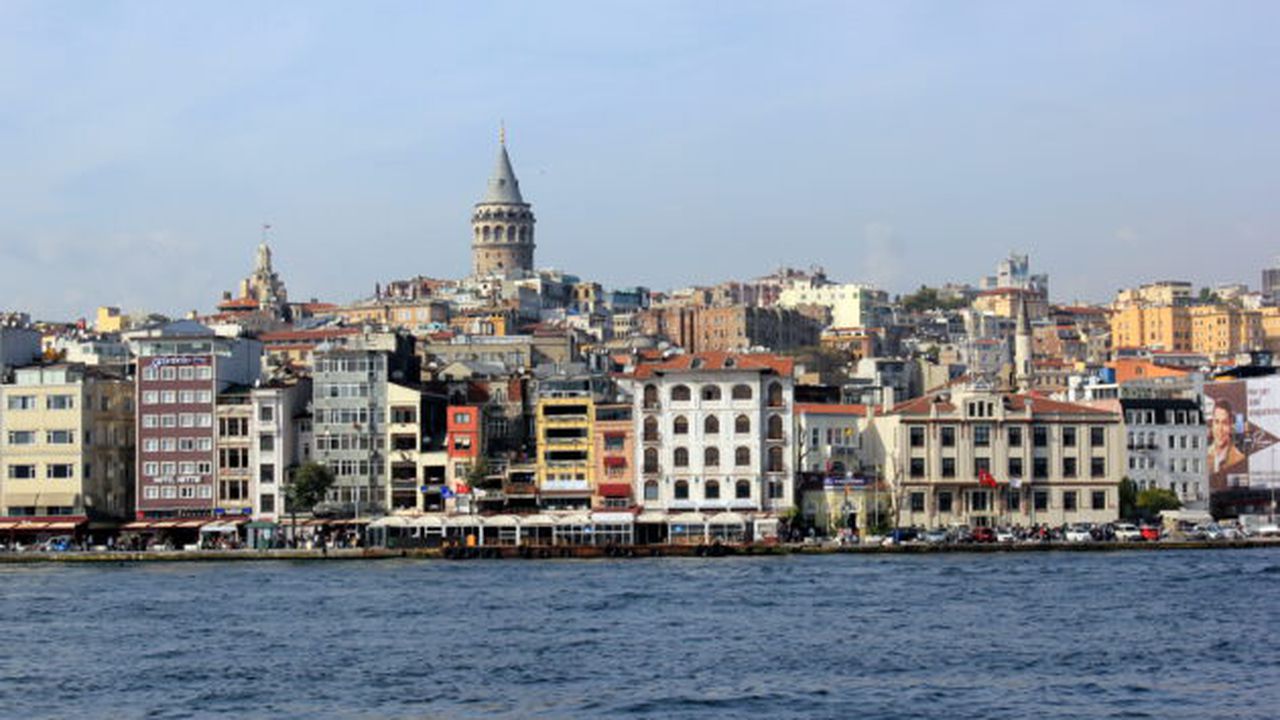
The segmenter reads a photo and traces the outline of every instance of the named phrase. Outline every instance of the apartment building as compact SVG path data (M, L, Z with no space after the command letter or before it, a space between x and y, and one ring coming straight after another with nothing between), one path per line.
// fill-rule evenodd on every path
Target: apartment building
M1209 494L1205 425L1199 404L1191 399L1134 399L1124 398L1119 401L1123 412L1126 438L1127 474L1139 489L1159 488L1174 491L1187 509L1208 509Z

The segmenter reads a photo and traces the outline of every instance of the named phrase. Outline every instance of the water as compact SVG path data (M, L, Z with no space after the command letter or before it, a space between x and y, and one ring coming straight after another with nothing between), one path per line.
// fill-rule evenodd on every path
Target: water
M1280 549L1202 552L957 554L922 556L840 556L602 561L215 563L0 567L0 717L336 717L341 718L534 717L1149 718L1280 718L1280 650L1275 623L1280 610Z

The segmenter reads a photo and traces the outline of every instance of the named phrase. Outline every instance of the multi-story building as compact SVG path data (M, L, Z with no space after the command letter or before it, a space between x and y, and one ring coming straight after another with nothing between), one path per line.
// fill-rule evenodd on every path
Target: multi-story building
M10 369L32 363L41 357L41 335L39 331L26 327L0 325L0 380Z
M219 438L216 416L218 396L234 386L247 387L258 379L262 346L257 340L216 336L208 327L182 320L131 340L137 358L136 391L137 423L136 508L139 519L192 518L215 517L222 495L218 483L219 454L215 446Z
M635 437L632 404L600 404L595 406L595 420L593 428L594 475L596 496L593 505L596 509L630 507L635 504L632 491L635 478L634 466L631 459L635 457Z
M1112 347L1116 349L1127 348L1144 348L1176 352L1190 352L1193 347L1192 324L1189 306L1182 305L1156 305L1132 304L1118 309L1112 314L1110 322Z
M1262 316L1259 311L1246 310L1230 305L1202 305L1189 308L1192 336L1191 351L1219 358L1238 353L1262 349L1264 345Z
M438 509L443 507L442 489L445 485L447 465L445 447L446 426L444 397L416 384L388 383L388 414L386 421L386 467L383 475L387 478L385 503L392 510L413 510Z
M539 495L544 506L563 509L589 508L596 491L595 417L597 400L605 399L605 378L584 372L564 372L541 378L538 384L538 396L535 414L537 438L536 475Z
M1117 293L1113 306L1117 309L1138 305L1189 305L1192 300L1192 283L1185 281L1176 281L1168 280L1154 282L1142 285L1136 288L1123 289Z
M253 514L255 479L250 456L254 437L251 432L253 416L253 405L249 386L235 385L217 394L215 414L215 446L217 457L216 470L217 482L215 494L216 510L225 516L241 518Z
M1139 489L1158 488L1174 491L1187 509L1207 509L1209 497L1204 425L1199 404L1191 399L1124 399L1119 400L1124 414L1126 438L1127 474Z
M797 427L795 447L796 457L795 466L800 473L843 475L862 471L864 464L861 454L862 429L867 413L867 406L854 404L822 404L805 403L796 405L795 412Z
M276 521L285 516L286 484L293 469L304 461L303 444L299 436L299 421L306 411L306 405L311 399L311 382L308 377L286 380L274 380L253 388L250 393L251 406L249 459L252 481L250 492L254 518L263 521Z
M1118 485L1125 472L1121 416L1116 412L1044 399L1038 396L969 388L957 388L912 400L872 420L875 437L873 453L894 489L899 524L936 527L964 524L977 526L1050 524L1114 521L1119 513Z
M639 365L627 380L633 399L635 432L639 439L633 461L639 467L634 495L649 509L674 511L722 509L779 512L792 506L794 481L792 455L794 368L791 359L769 354L703 353L677 356L662 362Z
M343 346L316 348L313 377L312 426L315 460L328 466L336 478L329 491L324 510L345 514L377 514L386 511L386 428L389 416L389 384L394 383L416 382L420 376L420 363L413 351L413 338L393 333L372 333L349 339Z
M60 526L34 529L69 530L92 518L126 518L133 512L134 403L132 381L121 373L71 364L25 366L14 371L12 382L0 386L0 458L4 473L0 474L0 511L10 519L21 518L30 523L36 518L47 518Z
M817 305L829 308L831 312L831 326L837 328L862 328L882 325L888 304L888 293L863 284L836 284L812 286L798 284L782 290L777 301L778 306L792 309L807 305Z

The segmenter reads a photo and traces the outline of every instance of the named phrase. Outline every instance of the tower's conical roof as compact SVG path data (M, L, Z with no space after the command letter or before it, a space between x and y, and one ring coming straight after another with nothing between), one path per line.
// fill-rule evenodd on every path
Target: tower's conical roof
M484 203L506 203L523 204L523 200L519 188L518 181L514 173L504 140L500 145L494 170L488 182L487 191L482 201Z

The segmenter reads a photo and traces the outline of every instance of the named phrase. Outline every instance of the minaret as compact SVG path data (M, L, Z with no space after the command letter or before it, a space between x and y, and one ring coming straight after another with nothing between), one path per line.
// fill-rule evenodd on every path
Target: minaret
M1015 387L1018 392L1024 393L1030 390L1033 382L1032 345L1032 337L1029 320L1027 313L1025 291L1020 291L1016 319L1016 330L1014 348Z
M534 235L535 219L530 205L523 200L505 144L505 128L500 130L498 154L495 167L484 198L475 205L472 216L472 275L478 278L494 275L506 277L518 276L533 271Z

